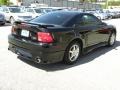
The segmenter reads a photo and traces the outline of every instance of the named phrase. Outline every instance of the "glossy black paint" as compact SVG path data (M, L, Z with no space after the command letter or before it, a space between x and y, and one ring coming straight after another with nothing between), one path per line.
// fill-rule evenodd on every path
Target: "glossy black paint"
M19 36L17 36L10 34L8 38L9 44L9 50L10 50L24 57L34 61L38 56L42 60L41 63L52 63L62 61L64 56L64 53L69 44L74 41L78 41L81 44L82 48L82 53L80 54L83 54L92 50L93 49L98 47L102 45L106 45L108 42L111 32L115 32L116 34L116 30L115 27L112 26L102 22L94 16L90 14L86 13L72 12L64 11L59 12L60 13L64 13L73 14L73 17L68 21L62 25L49 25L45 24L43 25L36 23L32 23L26 22L25 25L20 24L20 23L15 26L18 30L19 31L23 29L28 30L35 33L38 32L47 32L51 33L54 39L54 42L52 43L43 43L32 40L29 38L25 38L18 35ZM83 22L86 20L82 19L85 15L85 19L88 16L94 17L96 21ZM54 12L56 13L51 13L53 14L58 13L58 12Z

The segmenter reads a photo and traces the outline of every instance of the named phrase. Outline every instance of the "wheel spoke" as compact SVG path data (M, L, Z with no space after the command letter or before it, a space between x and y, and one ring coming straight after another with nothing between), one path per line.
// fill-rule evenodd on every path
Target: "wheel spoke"
M76 46L74 44L73 50L75 51L76 50Z
M71 56L70 59L73 60L74 56Z
M74 45L70 48L69 55L69 57L70 61L74 61L78 58L79 52L79 46L76 44Z
M70 51L68 52L72 54L73 52L74 51Z

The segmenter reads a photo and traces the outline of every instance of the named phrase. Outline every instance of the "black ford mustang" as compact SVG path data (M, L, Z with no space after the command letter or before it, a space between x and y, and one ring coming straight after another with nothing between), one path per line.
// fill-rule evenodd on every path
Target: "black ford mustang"
M37 63L53 63L61 61L63 61L68 64L72 64L78 60L80 55L81 55L93 49L103 45L112 46L114 45L116 37L116 30L114 26L104 23L93 15L92 14L76 12L68 11L60 11L58 12L54 12L43 15L36 18L28 22L16 22L12 27L12 33L10 34L8 38L9 43L9 47L8 49L21 56L27 59L35 61Z

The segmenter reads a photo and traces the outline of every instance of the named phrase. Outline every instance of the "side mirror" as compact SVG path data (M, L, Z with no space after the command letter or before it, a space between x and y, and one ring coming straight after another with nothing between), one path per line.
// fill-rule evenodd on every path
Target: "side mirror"
M99 25L108 25L106 23L102 22L100 22Z
M78 28L80 26L79 23L75 23L73 26L73 28Z

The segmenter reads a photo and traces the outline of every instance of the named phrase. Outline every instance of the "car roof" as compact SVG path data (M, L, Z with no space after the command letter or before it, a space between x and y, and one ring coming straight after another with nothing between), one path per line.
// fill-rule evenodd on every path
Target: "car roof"
M50 13L57 13L66 14L79 15L87 14L92 15L92 14L84 12L74 11L55 11Z

